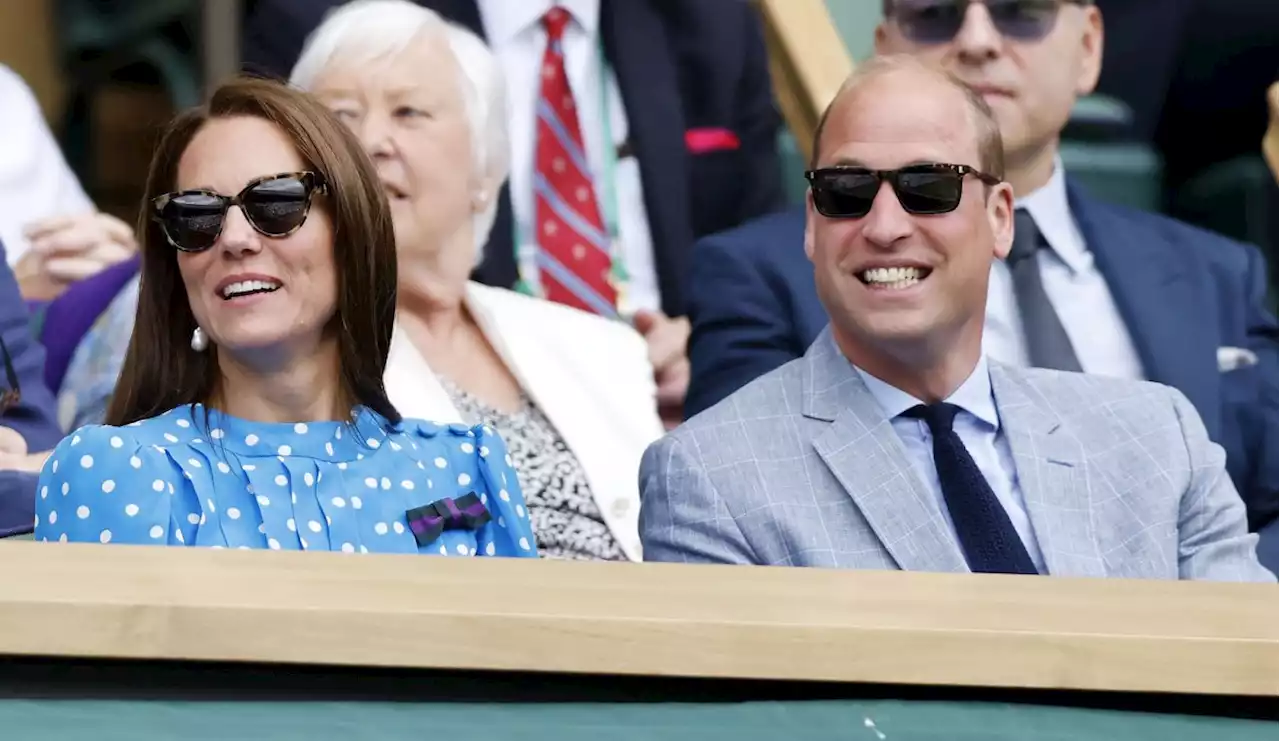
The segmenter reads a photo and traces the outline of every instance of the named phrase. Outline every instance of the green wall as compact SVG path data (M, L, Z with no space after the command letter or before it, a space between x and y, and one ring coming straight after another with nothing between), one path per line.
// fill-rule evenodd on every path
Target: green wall
M871 56L873 50L874 30L882 17L881 0L826 0L826 4L831 15L854 60L861 61Z

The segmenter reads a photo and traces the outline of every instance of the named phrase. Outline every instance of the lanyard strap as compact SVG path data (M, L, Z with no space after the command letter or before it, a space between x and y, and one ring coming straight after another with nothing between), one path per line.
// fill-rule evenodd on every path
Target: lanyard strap
M619 207L616 187L617 153L618 143L614 141L608 81L610 70L601 40L596 43L599 77L599 93L600 97L603 141L603 194L599 204L609 239L611 263L611 275L621 307L630 279L621 249Z
M596 46L599 77L599 97L601 105L601 119L603 142L603 193L599 203L607 234L610 238L611 254L616 269L620 259L617 245L620 232L616 189L617 145L613 136L610 101L608 93L608 82L610 71L604 53L603 42L598 42Z

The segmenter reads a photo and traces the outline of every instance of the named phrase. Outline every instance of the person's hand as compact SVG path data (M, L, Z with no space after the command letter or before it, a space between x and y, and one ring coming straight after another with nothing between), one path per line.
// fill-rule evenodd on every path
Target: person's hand
M1280 184L1280 82L1275 82L1267 92L1267 108L1271 110L1271 128L1267 129L1266 136L1262 138L1262 152L1276 177L1276 182Z
M110 214L97 212L80 215L55 217L31 224L24 230L31 248L20 258L15 270L24 296L29 300L50 300L60 294L69 284L93 275L110 266L129 259L138 249L133 230L129 225Z
M0 456L25 455L27 452L27 445L25 439L15 430L6 426L0 426Z
M690 322L683 317L673 319L660 312L641 311L636 314L633 321L635 327L645 339L648 345L650 361L654 368L659 414L668 430L678 426L683 418L683 405L690 378L690 367L687 355L687 345L690 334Z
M39 473L52 451L38 453L28 453L26 441L17 431L5 426L0 426L0 471L16 471L34 473Z

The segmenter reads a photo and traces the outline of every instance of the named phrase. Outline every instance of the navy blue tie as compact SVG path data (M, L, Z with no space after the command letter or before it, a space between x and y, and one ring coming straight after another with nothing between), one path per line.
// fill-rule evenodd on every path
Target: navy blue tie
M1038 573L1021 539L981 471L954 430L953 423L959 408L952 404L938 403L929 405L918 405L905 412L904 416L922 419L928 424L931 433L935 466L940 482L944 500L949 512L962 550L970 570L977 573L1034 574Z

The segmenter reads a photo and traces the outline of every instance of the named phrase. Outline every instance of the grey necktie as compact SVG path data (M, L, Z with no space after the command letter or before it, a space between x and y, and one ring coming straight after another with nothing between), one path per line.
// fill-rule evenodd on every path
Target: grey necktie
M1070 340L1044 289L1036 253L1048 245L1030 213L1022 208L1016 210L1014 242L1006 261L1012 277L1030 365L1036 367L1072 371L1082 370Z

